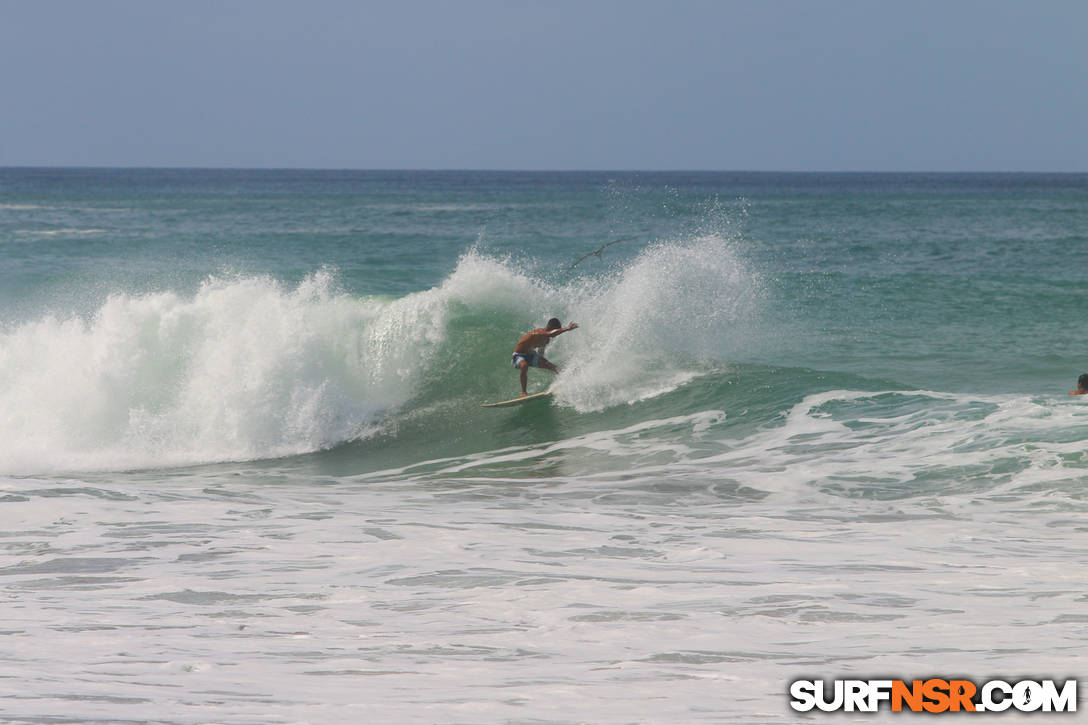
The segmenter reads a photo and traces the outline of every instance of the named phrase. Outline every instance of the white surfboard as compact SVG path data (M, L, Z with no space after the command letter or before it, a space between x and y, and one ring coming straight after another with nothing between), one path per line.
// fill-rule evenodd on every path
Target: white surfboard
M552 395L551 389L537 393L505 401L490 403L485 403L481 406L490 408L501 407L508 407L517 406L532 401L546 398Z

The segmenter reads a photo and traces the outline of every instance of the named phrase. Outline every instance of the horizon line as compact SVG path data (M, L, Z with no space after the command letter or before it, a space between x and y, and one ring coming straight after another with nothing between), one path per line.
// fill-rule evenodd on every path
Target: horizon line
M0 170L95 170L256 171L368 172L389 173L417 172L426 173L555 173L559 174L640 173L651 174L655 173L730 174L887 174L951 175L992 174L998 175L1033 174L1075 175L1088 174L1088 170L1075 171L1063 170L901 170L849 169L717 169L673 168L669 169L603 168L566 169L562 168L528 168L400 167L265 166L108 165L13 164L0 166Z

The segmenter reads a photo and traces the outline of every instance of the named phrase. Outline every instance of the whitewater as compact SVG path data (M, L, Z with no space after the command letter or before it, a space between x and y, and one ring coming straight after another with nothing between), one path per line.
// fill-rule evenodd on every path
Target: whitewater
M1059 263L1086 241L1088 178L1074 175L802 175L0 170L0 598L1 720L14 723L615 723L893 721L910 715L804 715L789 708L789 683L798 679L881 678L1076 679L1084 667L1088 407L1068 392L1084 364L1078 340L1063 330L1084 304L1079 268ZM530 370L530 392L555 384L553 400L500 411L479 406L519 391L509 352L520 334L554 316L581 325L548 347L562 374Z

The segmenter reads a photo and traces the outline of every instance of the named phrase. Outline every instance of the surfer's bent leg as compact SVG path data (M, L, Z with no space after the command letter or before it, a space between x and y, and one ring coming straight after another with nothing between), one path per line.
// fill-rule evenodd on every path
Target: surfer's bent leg
M527 371L528 367L537 367L549 370L555 373L559 372L557 367L537 352L527 353L519 353L515 352L512 356L512 363L519 368L522 391L521 397L527 397Z
M521 397L525 397L527 394L527 377L528 361L523 358L519 358L517 365L520 370L520 381L522 390Z

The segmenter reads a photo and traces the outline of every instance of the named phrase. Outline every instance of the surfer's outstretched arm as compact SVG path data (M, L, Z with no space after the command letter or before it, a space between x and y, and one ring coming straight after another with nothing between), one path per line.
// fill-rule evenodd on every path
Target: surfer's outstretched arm
M555 329L546 332L551 339L565 332L576 329L580 326L576 322L571 322L568 326Z

